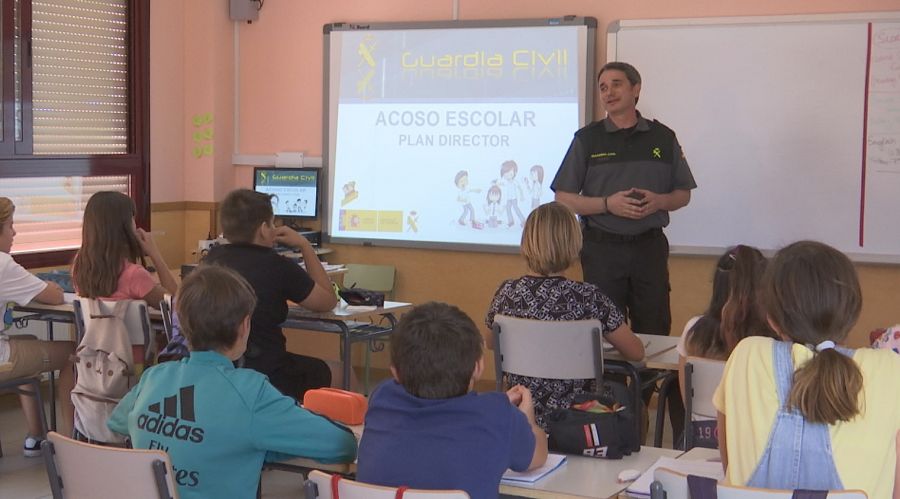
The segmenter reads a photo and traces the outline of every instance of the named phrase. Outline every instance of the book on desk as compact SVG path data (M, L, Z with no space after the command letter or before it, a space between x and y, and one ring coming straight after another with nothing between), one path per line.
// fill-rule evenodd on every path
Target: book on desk
M532 484L548 475L563 465L567 460L566 456L562 454L549 453L544 465L536 469L523 472L519 472L508 470L502 476L501 481L510 484L518 485L525 484Z

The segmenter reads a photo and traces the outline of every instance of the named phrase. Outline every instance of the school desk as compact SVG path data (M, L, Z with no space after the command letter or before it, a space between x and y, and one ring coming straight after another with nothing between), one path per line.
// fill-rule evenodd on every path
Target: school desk
M282 324L283 328L340 334L341 338L341 352L343 376L343 388L349 390L351 366L351 347L353 343L366 342L366 347L373 351L383 350L383 345L379 347L377 340L385 338L391 334L397 322L396 314L408 311L413 307L411 303L385 301L384 306L367 309L337 306L330 312L314 312L298 307L290 307L287 321ZM379 323L371 322L370 317L382 317ZM365 378L368 380L368 370Z
M636 334L641 340L645 346L645 355L643 360L639 361L627 361L639 368L674 370L678 370L678 357L676 347L681 337L653 335L647 334ZM604 361L626 361L617 350L613 349L609 351L604 351Z
M617 482L618 474L627 469L633 469L642 473L651 466L661 457L678 458L684 451L643 446L640 451L620 460L611 460L569 455L565 464L545 477L532 484L518 483L514 485L501 482L500 493L534 498L559 499L607 498L615 497L630 484Z
M711 461L720 461L721 459L720 450L701 447L695 447L678 457L678 459Z
M545 477L534 483L522 483L510 484L501 482L500 493L535 498L574 499L615 497L627 487L629 483L619 483L617 479L620 472L627 469L634 469L642 473L651 466L661 457L678 458L684 451L643 446L640 451L620 460L599 459L568 454L566 463ZM265 468L299 472L316 469L333 473L356 474L357 463L324 464L308 458L296 458L277 463L266 463ZM350 426L358 441L364 431L364 425Z

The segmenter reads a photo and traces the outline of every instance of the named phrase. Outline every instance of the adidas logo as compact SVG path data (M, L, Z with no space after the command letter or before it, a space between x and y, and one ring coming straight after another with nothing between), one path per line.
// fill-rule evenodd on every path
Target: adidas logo
M141 414L138 418L138 428L148 432L195 443L203 442L204 433L203 429L182 423L187 421L196 422L194 407L194 385L180 388L179 394L164 398L162 402L150 404L146 409L150 414Z

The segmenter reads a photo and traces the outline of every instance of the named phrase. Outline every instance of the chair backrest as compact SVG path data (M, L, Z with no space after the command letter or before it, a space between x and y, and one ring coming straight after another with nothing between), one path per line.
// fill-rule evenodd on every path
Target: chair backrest
M42 452L50 483L53 498L120 497L126 496L133 499L168 499L179 497L172 465L168 455L161 450L140 450L101 446L80 442L63 436L55 432L49 432L47 438L42 444Z
M386 298L391 298L394 288L396 271L394 266L388 265L348 264L345 267L347 270L343 277L343 282L345 287L356 287L376 291L380 291L385 293Z
M495 315L493 326L495 366L497 379L497 389L502 390L503 372L526 376L554 379L595 379L600 387L603 372L602 323L598 320L566 321L546 321Z
M688 475L661 467L654 470L654 481L651 487L651 499L689 499ZM761 497L771 499L791 499L793 495L793 490L781 490L756 488L724 484L720 482L716 487L716 498L721 499L752 499ZM858 490L846 490L842 491L828 491L826 496L830 499L863 499L868 497L864 491Z
M460 490L440 490L404 489L401 496L397 487L388 487L378 486L341 478L337 475L331 475L314 469L310 473L304 487L306 499L396 499L400 497L404 499L469 499L469 495L465 492ZM338 495L336 496L332 493L333 481L337 480Z
M139 363L140 359L144 359L144 364L150 365L155 357L156 351L156 346L151 336L152 328L147 304L142 300L131 300L125 315L125 323L128 330L131 343L134 347L135 363ZM88 298L76 297L73 302L77 337L75 342L80 342L91 321L90 308ZM111 310L115 305L116 301L103 301L102 306L107 307Z
M651 484L651 499L689 499L690 495L688 490L687 475L675 471L667 468L660 467L654 470L653 476L655 481Z
M723 375L725 362L697 357L688 357L684 367L685 379L685 438L686 444L685 451L697 446L715 448L719 447L716 431L717 411L712 402L714 393Z
M786 490L766 489L740 486L730 485L719 483L717 487L717 495L718 499L752 499L756 498L773 499L791 499L794 491ZM845 490L841 491L827 491L827 499L864 499L868 497L864 491L860 490Z

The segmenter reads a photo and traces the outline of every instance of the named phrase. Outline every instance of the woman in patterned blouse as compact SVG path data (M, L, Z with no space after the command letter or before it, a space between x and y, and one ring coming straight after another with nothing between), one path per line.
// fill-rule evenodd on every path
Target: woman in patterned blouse
M494 316L498 314L514 317L550 321L599 319L603 326L602 333L606 341L613 345L627 360L641 360L644 355L643 344L626 323L621 312L605 294L593 284L567 279L563 274L579 257L582 246L581 227L574 213L567 207L557 202L551 202L540 206L529 215L522 236L521 250L530 272L522 277L503 282L495 294L487 314L485 322L489 329L493 326ZM506 374L507 386L521 384L531 391L534 401L536 418L539 425L547 429L543 416L546 411L569 407L576 394L594 391L593 380L586 379L568 380L548 379ZM492 348L492 337L488 336L488 346Z

